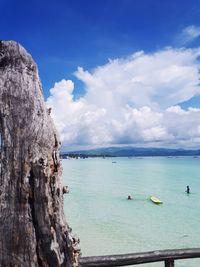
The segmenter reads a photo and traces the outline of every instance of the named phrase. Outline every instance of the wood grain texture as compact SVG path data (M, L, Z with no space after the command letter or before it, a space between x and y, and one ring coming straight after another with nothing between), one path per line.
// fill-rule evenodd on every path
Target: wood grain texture
M61 166L58 152L60 143L52 120L43 98L41 84L39 79L37 67L32 58L21 45L13 41L0 41L0 141L1 146L0 163L0 266L3 267L58 267L60 266L65 267L77 266L79 263L79 252L78 240L74 238L68 225L65 220L63 209L63 189L61 181Z

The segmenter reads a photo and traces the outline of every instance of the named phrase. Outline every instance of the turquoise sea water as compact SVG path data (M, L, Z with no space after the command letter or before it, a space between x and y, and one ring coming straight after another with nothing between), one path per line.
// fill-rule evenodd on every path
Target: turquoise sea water
M62 161L63 169L63 183L70 186L70 193L65 196L65 212L67 220L75 233L80 237L81 243L82 256L114 254L118 254L174 248L187 248L200 247L200 158L173 158L155 157L142 159L130 158L120 158L65 160ZM188 260L175 261L175 266L188 267L200 266L200 259L192 259ZM158 197L163 201L163 205L155 205L149 199L150 195L154 195ZM159 263L140 265L138 266L164 266L163 262ZM187 195L185 192L187 184L191 189L191 194ZM133 200L127 200L128 195L132 196ZM111 162L116 160L116 164Z

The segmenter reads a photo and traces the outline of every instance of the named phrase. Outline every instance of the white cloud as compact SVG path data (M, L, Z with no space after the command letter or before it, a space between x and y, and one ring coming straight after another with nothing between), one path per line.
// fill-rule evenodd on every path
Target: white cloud
M200 54L200 49L174 49L170 48L153 54L136 53L125 59L118 59L111 61L107 64L97 68L91 73L80 68L79 67L75 75L86 84L87 90L86 98L91 102L97 105L106 105L110 107L116 106L119 101L120 107L123 100L125 104L129 104L133 107L140 107L145 105L150 106L156 106L167 107L186 100L199 93L200 89L198 85L199 81L198 82L199 75L198 71L199 65L197 58Z
M180 35L178 36L178 40L180 43L180 44L184 45L191 42L196 39L200 36L200 28L199 26L191 25L186 27L182 30L182 31Z
M200 145L200 109L191 109L185 111L175 104L189 99L195 95L200 94L199 79L199 65L198 58L200 54L200 49L175 49L169 48L152 54L146 54L143 52L138 52L125 59L120 59L110 60L107 64L97 67L93 72L85 71L80 67L76 72L75 76L84 83L86 88L86 94L78 100L74 100L73 95L74 85L72 81L63 80L55 84L54 88L50 91L51 95L47 101L47 105L52 108L53 116L61 135L64 146L73 145L95 145L118 144L131 144L144 145L157 144L161 146L169 145L176 146L191 146Z

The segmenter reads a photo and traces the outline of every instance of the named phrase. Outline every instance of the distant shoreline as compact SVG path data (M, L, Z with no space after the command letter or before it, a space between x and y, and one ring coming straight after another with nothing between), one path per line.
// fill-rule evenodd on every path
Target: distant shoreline
M191 155L181 155L175 156L157 155L153 155L135 156L123 156L101 155L96 155L78 154L71 154L65 153L67 154L60 154L60 158L63 159L79 159L96 158L104 158L102 159L109 158L124 158L135 159L152 158L156 158L160 157L172 159L177 158L189 157L192 158L200 158L200 156L199 155L195 156Z
M62 152L61 154L61 158L71 157L72 158L78 158L76 157L84 158L93 157L91 158L99 157L103 158L114 157L184 157L188 156L193 157L200 157L200 149L194 150L190 149L190 150L182 149L178 149L156 148L148 148L126 147L109 147L107 148L100 148L96 149L86 150L67 152Z

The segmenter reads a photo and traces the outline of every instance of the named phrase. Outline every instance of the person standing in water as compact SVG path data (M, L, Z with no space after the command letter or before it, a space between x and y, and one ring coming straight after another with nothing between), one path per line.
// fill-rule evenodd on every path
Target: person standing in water
M190 188L191 187L187 186L186 191L187 195L188 194L190 193Z

